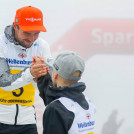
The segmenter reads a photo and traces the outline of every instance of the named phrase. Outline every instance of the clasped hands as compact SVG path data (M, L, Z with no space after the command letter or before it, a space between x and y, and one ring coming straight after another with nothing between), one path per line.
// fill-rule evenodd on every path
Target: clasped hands
M31 66L30 71L31 73L34 78L34 81L37 82L37 80L39 77L44 76L48 73L49 73L49 68L50 67L46 66L44 59L44 57L38 56L33 56L32 59L33 57Z

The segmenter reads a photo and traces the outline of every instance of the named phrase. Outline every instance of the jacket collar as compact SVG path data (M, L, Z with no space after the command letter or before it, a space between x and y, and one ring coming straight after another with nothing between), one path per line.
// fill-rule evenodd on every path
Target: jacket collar
M14 30L13 25L10 25L6 27L4 32L6 37L8 39L9 42L13 43L17 47L21 48L21 49L26 49L25 47L21 46L21 44L18 41L15 40L15 30ZM28 48L27 49L28 49Z
M85 83L81 82L76 83L69 85L71 86L65 87L60 87L56 88L52 86L50 86L49 90L47 90L46 94L47 98L47 102L49 103L56 99L60 98L61 97L66 97L72 99L72 100L77 102L79 105L85 109L88 109L89 107L84 95L83 96L83 92L85 89L86 88Z
M14 37L15 33L13 26L14 25L10 25L6 27L4 32L5 34L5 35L10 42L15 44L16 45L20 45L19 42L18 43L15 39L15 35Z

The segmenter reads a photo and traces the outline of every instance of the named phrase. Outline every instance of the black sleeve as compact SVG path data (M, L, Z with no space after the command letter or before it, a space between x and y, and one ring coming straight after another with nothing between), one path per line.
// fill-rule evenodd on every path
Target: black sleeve
M69 111L61 104L59 100L58 100L54 102L49 104L46 109L43 117L43 134L68 134L68 130L69 130L73 122L74 118L74 113Z
M39 94L40 96L43 100L45 105L47 105L46 102L46 93L49 88L50 85L51 87L52 83L51 76L50 77L49 73L45 76L41 76L43 77L38 78L37 82L37 86L39 90Z

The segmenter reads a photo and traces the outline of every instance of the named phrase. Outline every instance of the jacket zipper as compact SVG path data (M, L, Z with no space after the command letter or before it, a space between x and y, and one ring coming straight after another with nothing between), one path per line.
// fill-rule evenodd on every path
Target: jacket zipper
M17 123L18 112L19 110L18 104L16 104L16 110L15 121L14 125L18 124Z

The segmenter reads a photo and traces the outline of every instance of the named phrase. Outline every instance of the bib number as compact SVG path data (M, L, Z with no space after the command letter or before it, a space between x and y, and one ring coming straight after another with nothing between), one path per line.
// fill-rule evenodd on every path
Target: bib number
M17 97L21 96L24 91L23 87L20 88L12 92L13 95Z

